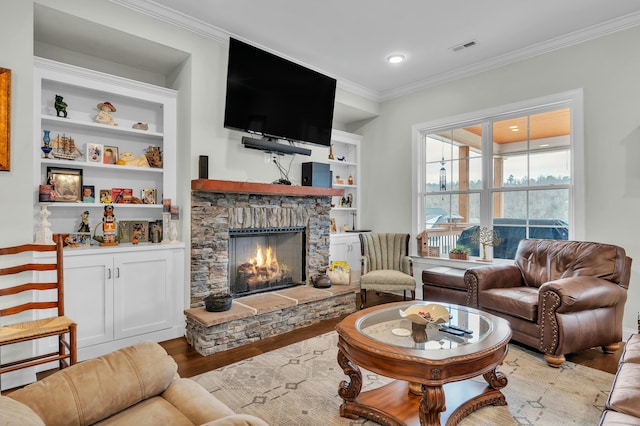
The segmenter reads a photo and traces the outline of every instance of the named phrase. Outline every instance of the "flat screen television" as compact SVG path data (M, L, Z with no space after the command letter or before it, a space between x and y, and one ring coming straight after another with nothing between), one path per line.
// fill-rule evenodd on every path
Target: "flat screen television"
M320 73L235 39L230 38L224 127L264 136L270 138L309 143L322 146L330 146L336 86L336 80Z

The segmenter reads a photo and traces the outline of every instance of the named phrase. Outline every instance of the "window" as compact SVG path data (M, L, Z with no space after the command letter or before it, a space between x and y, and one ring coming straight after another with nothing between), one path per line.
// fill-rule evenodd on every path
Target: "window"
M583 237L583 225L582 118L582 91L573 91L536 100L414 126L414 231L418 234L426 229L430 248L438 247L441 254L445 254L456 245L464 245L471 250L470 256L483 256L483 250L473 232L485 227L494 231L498 241L492 246L485 246L489 256L500 259L513 259L518 242L524 238L561 239L579 239Z

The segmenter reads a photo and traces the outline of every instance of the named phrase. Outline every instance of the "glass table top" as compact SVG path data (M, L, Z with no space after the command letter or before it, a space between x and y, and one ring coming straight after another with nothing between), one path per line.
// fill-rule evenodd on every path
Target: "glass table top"
M375 311L359 319L356 324L357 330L365 336L387 345L411 349L438 350L453 349L480 342L492 333L494 326L492 320L477 310L463 306L438 303L449 311L450 317L449 321L441 324L428 324L421 329L412 324L411 320L402 317L400 311L416 303L408 304ZM471 331L460 336L449 333L440 329L452 325ZM426 330L426 339L423 335ZM429 305L426 301L423 305Z

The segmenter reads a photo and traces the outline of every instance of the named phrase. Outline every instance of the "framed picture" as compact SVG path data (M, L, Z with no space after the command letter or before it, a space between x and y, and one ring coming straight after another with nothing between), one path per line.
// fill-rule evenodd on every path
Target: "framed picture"
M111 189L101 189L100 192L100 203L109 204L111 204L111 199L112 195L111 193Z
M136 236L139 242L147 242L148 238L149 222L147 221L131 221L130 228L131 240L133 241Z
M53 185L54 201L59 202L82 202L82 169L72 169L52 167L47 167L47 175L49 184Z
M131 221L125 220L120 220L122 221L118 221L119 232L120 238L121 236L120 243L130 243L131 241Z
M141 199L143 204L156 204L156 189L154 188L147 188L141 190Z
M103 163L103 145L99 144L91 143L85 143L85 149L87 162Z
M10 171L10 122L11 100L11 69L0 68L0 171Z
M114 166L119 158L119 156L118 147L105 145L103 148L103 158L102 162L105 164L114 164Z
M82 202L85 203L95 203L95 186L83 185L82 188Z

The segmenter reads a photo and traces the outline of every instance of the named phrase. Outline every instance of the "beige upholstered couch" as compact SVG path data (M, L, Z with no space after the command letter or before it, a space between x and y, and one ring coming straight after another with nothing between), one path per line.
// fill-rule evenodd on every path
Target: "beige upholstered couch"
M82 362L57 372L46 378L0 398L0 424L28 426L33 425L133 425L137 426L152 425L208 425L225 426L230 425L263 426L268 424L257 417L235 413L193 380L177 376L177 364L159 344L147 342L124 348L104 356Z

